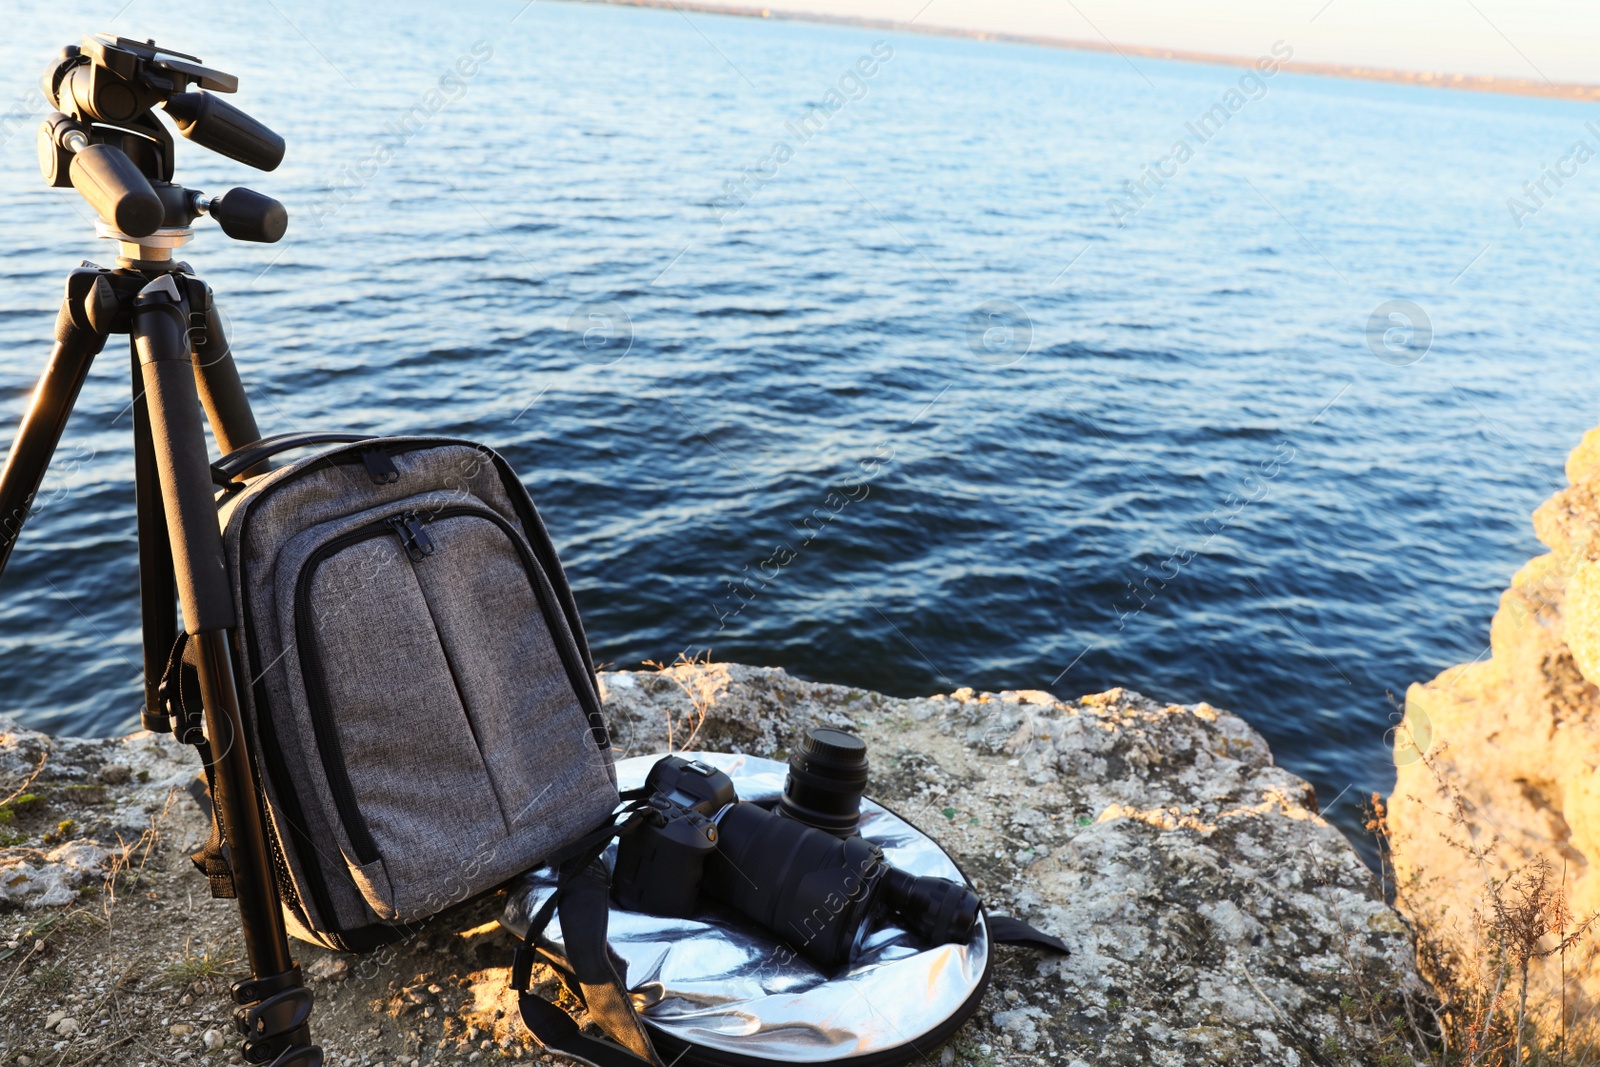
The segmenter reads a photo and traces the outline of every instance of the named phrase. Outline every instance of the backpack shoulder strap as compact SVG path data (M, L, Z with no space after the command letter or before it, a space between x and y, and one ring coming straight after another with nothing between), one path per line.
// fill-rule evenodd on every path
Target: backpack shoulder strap
M634 821L619 828L609 824L574 847L570 859L558 865L558 885L531 920L523 943L515 953L510 984L519 994L519 1011L526 1026L542 1047L596 1067L663 1067L628 993L625 980L626 964L612 952L607 941L610 901L610 872L599 857L612 838L633 829ZM567 1012L531 990L532 967L539 950L539 940L559 905L566 966L557 970L563 982L587 1010L592 1020L610 1040L587 1036Z

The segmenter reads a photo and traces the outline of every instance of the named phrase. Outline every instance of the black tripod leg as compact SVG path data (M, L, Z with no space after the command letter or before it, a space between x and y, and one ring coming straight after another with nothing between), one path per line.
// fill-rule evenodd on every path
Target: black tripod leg
M148 404L152 437L185 625L195 643L208 737L213 757L215 803L229 848L234 884L253 978L237 985L234 998L244 1005L235 1016L246 1036L244 1055L252 1064L273 1061L313 1067L322 1061L309 1039L310 1000L290 955L247 735L244 730L230 639L235 615L216 512L188 334L187 308L171 275L147 284L134 302L133 335Z
M91 328L82 302L100 273L83 269L69 276L66 296L58 316L52 354L18 430L0 478L0 572L4 569L24 523L33 511L37 495L47 469L95 356L104 346L106 335Z
M186 277L191 313L190 337L194 352L194 366L200 397L221 451L226 454L260 439L260 433L236 366L221 316L208 287L196 279Z
M157 467L141 364L136 352L132 359L134 455L137 523L139 539L139 570L145 689L145 709L142 719L144 728L164 732L171 728L158 689L176 634L175 574Z

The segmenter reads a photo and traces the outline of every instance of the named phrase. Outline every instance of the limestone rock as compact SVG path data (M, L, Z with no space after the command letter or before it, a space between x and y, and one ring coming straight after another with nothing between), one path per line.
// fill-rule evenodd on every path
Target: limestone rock
M1468 960L1482 948L1479 917L1491 911L1489 883L1513 877L1542 858L1563 887L1578 918L1600 909L1600 690L1600 463L1600 430L1591 430L1569 458L1566 469L1572 484L1539 507L1532 518L1536 534L1552 550L1521 567L1502 596L1491 626L1491 656L1445 671L1431 682L1409 687L1404 722L1396 737L1397 782L1389 804L1388 819L1401 908L1417 919L1431 948ZM1592 955L1567 957L1569 1009L1576 1015L1592 1014L1600 1001L1600 969ZM1553 957L1532 962L1535 1005L1559 1004L1561 958Z
M0 796L6 796L38 770L32 792L47 795L40 815L14 813L4 826L10 845L0 850L0 904L33 908L61 907L77 902L81 890L101 882L113 857L134 846L154 815L163 808L172 789L188 783L196 772L191 750L146 733L105 740L54 738L23 729L0 715ZM57 822L70 827L64 841Z

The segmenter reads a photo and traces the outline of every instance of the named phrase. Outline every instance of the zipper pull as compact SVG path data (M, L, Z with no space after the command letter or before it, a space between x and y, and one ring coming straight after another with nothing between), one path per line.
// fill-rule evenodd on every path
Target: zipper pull
M398 538L408 557L414 562L420 562L423 557L420 548L414 541L413 534L407 519L410 513L392 516L385 520Z
M420 517L413 511L407 511L403 516L405 524L411 535L412 541L417 553L412 558L419 561L424 557L433 555L435 551L435 546L425 529Z

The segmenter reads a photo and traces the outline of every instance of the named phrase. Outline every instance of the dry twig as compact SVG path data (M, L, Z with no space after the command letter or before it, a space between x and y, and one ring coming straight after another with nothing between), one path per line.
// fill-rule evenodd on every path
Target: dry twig
M49 753L48 749L41 753L37 766L33 770L15 790L0 801L0 807L4 807L24 794L41 773L47 761Z

